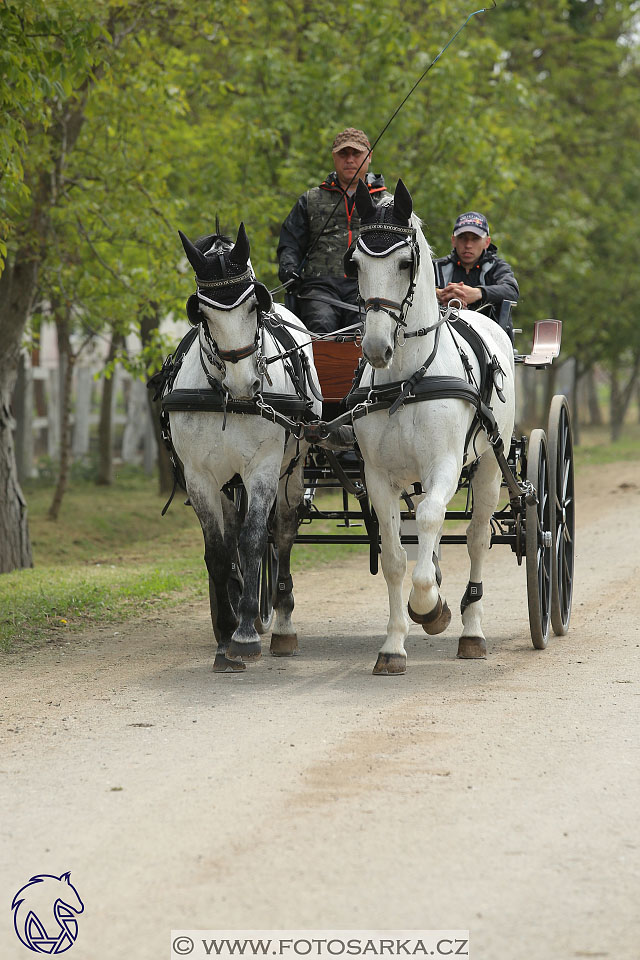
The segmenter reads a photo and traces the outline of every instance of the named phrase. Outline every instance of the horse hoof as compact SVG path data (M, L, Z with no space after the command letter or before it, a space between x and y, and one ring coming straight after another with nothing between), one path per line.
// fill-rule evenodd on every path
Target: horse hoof
M457 657L461 659L479 659L486 658L487 650L485 638L467 636L463 636L459 638Z
M273 633L271 638L270 649L271 654L276 657L282 657L295 655L298 651L298 641L297 634L279 634Z
M385 676L405 674L406 670L406 655L396 654L379 653L377 660L372 672L375 675L387 675Z
M432 636L438 634L444 631L450 624L452 615L447 603L445 599L441 606L440 615L432 622L422 624L424 632Z
M253 641L246 643L241 643L231 640L228 646L226 656L227 660L251 662L261 659L261 646L260 641Z
M430 635L435 635L445 631L451 620L451 612L446 601L442 602L440 596L433 610L425 614L419 614L412 610L411 606L408 602L408 612L411 619L416 623L422 625L424 631Z
M240 673L246 670L246 664L241 660L229 660L224 653L217 653L214 660L213 672L218 673Z

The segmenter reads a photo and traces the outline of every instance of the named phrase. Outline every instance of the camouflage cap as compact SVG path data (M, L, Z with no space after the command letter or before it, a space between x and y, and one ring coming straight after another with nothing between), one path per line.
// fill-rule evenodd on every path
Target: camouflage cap
M369 151L371 148L369 140L363 131L352 127L350 127L339 133L335 138L332 147L332 152L336 152L345 147L351 147L359 151Z

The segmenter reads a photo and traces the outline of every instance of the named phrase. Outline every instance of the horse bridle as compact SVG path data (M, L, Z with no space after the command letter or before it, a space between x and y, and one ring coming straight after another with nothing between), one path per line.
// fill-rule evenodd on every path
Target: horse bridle
M253 294L257 295L255 307L257 314L256 334L252 343L238 349L222 350L212 336L207 323L202 324L204 335L211 352L205 352L207 359L217 367L224 376L226 362L234 364L259 352L266 312L261 305L257 289L258 283L251 269L247 268L242 274L235 276L226 276L220 280L205 280L195 277L197 298L199 302L218 310L231 311L246 301ZM212 299L201 292L201 287L213 292L244 282L249 284L247 288L234 303L228 304ZM265 374L264 359L261 354L257 359L258 373ZM223 257L219 255L224 273L226 274L226 266ZM202 341L200 341L201 362L204 370Z
M409 266L410 274L407 292L403 300L399 302L379 297L368 298L364 303L365 321L367 313L371 311L381 311L386 313L395 321L394 342L398 340L399 330L407 327L406 314L413 301L420 260L420 252L415 228L410 226L402 226L380 222L371 224L363 224L360 229L360 234L356 243L356 249L360 249L365 255L384 259L403 246L408 246L411 254ZM396 234L401 238L383 251L371 250L362 236L368 233L389 233Z

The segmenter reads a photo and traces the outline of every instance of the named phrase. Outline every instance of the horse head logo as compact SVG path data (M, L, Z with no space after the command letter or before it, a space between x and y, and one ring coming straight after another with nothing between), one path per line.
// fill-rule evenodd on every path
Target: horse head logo
M70 881L70 871L58 877L51 875L36 875L15 895L11 908L14 912L14 927L21 942L32 951L52 955L63 953L76 942L78 931L78 924L75 916L84 912L84 906L75 888Z

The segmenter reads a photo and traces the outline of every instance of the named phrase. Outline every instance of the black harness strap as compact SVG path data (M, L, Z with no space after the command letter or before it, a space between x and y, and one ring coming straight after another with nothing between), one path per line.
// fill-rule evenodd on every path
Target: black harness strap
M223 413L225 409L229 413L261 415L260 407L256 400L237 400L230 397L225 401L224 391L213 389L203 388L199 389L179 389L170 391L162 400L162 409L169 411L199 411ZM262 398L276 413L287 414L303 414L302 419L314 420L313 416L305 416L309 410L309 405L306 399L295 398L287 394L263 393Z

